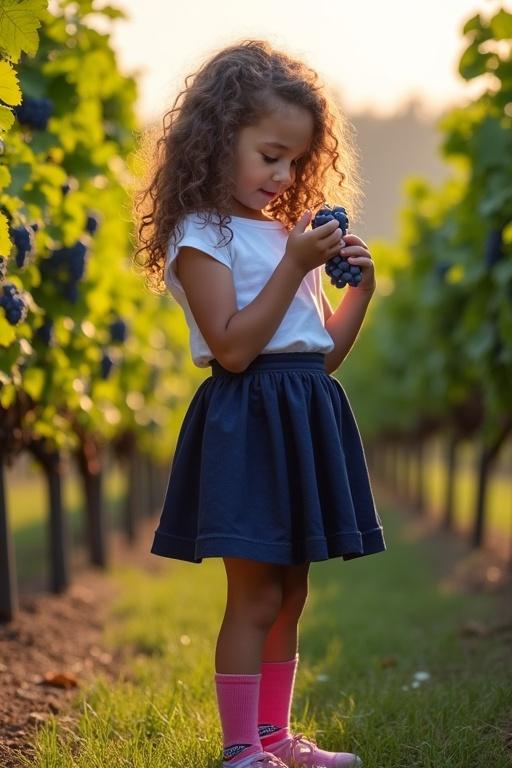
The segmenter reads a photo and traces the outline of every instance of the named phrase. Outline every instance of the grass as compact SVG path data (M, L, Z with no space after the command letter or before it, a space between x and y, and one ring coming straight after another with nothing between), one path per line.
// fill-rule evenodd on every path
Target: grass
M8 516L12 528L17 577L20 588L32 588L48 583L48 555L47 490L43 474L33 462L25 468L24 472L17 474L12 471L7 471L6 490ZM83 544L85 539L83 505L83 495L80 479L76 471L68 470L64 474L62 483L63 505L69 530L71 553L74 560L84 559ZM124 496L124 480L118 466L114 465L110 470L105 473L104 490L105 508L109 530L118 525Z
M509 649L505 632L465 637L458 630L468 620L497 625L509 620L499 594L465 594L449 589L437 542L412 535L400 514L383 510L388 552L348 562L337 559L312 565L310 596L301 623L300 661L292 716L294 728L318 740L321 746L359 752L366 768L501 768L511 765L504 737L512 716ZM117 567L111 575L122 589L103 640L110 648L123 647L131 658L123 674L114 684L101 677L77 698L76 722L72 725L51 720L38 731L37 756L23 761L32 768L212 768L220 765L221 739L213 685L213 652L224 605L225 587L222 563L215 559L197 565L165 560L159 573ZM429 679L413 687L416 672L429 672Z

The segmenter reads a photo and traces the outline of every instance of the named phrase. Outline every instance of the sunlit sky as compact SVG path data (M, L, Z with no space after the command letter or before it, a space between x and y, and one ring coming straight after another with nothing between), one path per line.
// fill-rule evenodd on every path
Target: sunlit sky
M239 0L195 0L166 3L162 0L120 0L114 4L126 11L130 19L113 24L113 39L123 72L137 75L140 93L138 111L143 122L159 117L169 107L173 97L182 88L185 76L193 71L218 48L246 37L264 38L302 58L339 91L342 106L349 112L369 110L381 115L390 114L415 94L425 105L424 112L435 111L455 102L463 104L481 91L479 83L468 84L457 74L457 62L464 47L462 24L477 12L487 15L503 7L512 11L512 0L389 0L382 2L375 0L315 0L260 0L256 3Z

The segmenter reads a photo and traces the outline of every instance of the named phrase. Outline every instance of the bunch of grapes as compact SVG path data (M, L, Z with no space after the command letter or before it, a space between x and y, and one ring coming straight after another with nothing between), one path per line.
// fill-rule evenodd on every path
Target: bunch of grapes
M110 324L109 328L112 342L122 343L126 340L127 332L127 327L125 321L119 317Z
M28 256L33 252L34 242L33 234L34 228L30 228L23 226L19 226L11 229L11 234L16 250L16 254L15 258L17 266L21 268L26 264Z
M49 346L52 343L54 331L54 326L52 318L47 317L42 325L37 328L35 332L36 337L41 340L44 344Z
M26 302L23 296L15 285L11 283L5 283L2 287L2 291L0 294L0 307L3 307L7 321L14 326L25 320L28 310Z
M351 264L339 254L327 260L325 267L326 274L331 278L331 283L339 288L344 288L347 284L354 288L362 281L362 275L360 267ZM340 206L331 207L327 205L319 209L312 222L312 227L315 228L324 224L333 219L337 220L344 236L348 229L349 222L346 209Z
M45 130L50 116L53 112L53 101L44 98L38 99L24 95L22 104L13 109L20 124L29 126L33 128Z
M41 260L41 275L55 278L61 283L63 296L71 302L75 304L78 299L78 284L84 275L86 262L87 251L87 247L82 241L78 240L72 247L62 247L51 252L51 257Z

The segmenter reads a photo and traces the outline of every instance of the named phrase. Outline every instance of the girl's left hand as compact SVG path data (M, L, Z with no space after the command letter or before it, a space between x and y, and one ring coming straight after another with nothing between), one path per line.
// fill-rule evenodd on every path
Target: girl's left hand
M357 285L357 291L365 291L371 293L375 291L376 285L373 261L366 243L355 235L347 233L343 238L345 246L340 249L340 255L347 259L350 265L358 266L361 268L362 278L361 282Z

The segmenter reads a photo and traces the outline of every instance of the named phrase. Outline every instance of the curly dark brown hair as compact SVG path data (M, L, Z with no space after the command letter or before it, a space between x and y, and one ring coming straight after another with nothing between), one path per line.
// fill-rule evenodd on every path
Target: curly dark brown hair
M185 77L185 86L163 118L163 131L156 140L156 149L150 130L145 137L146 148L152 144L152 151L145 153L154 160L147 164L147 177L134 197L134 212L138 225L139 246L133 259L145 274L149 287L159 293L165 291L164 270L166 253L171 237L176 244L182 236L179 225L185 214L202 212L209 223L214 215L221 235L225 227L232 237L228 224L234 181L233 174L236 139L241 128L256 124L275 109L276 99L310 110L313 117L313 137L308 153L297 161L295 182L281 195L266 207L269 214L290 229L306 209L314 210L326 200L346 206L352 222L356 217L362 192L358 170L359 159L351 125L337 107L335 98L313 69L282 51L275 50L267 41L249 39L224 48L211 57L194 73Z

